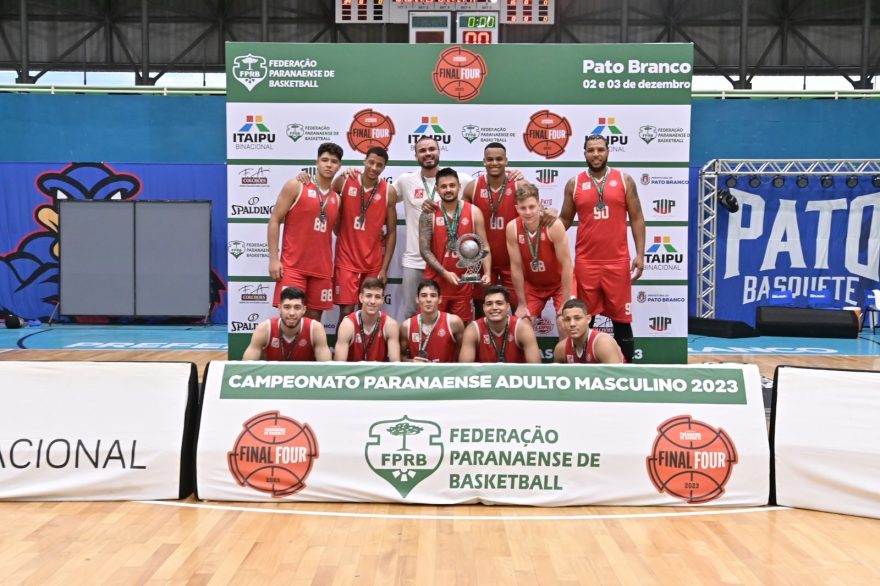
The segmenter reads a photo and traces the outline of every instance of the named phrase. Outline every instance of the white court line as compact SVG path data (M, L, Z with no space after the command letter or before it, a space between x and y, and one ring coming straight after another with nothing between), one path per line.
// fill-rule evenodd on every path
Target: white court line
M496 516L472 516L407 514L382 514L329 512L258 508L237 506L201 504L164 501L133 501L142 504L176 507L256 513L322 517L339 517L377 519L479 521L555 521L578 520L603 520L682 517L757 513L792 510L788 507L773 506L753 507L741 509L692 511L675 513L634 513L599 515L595 514L579 515Z

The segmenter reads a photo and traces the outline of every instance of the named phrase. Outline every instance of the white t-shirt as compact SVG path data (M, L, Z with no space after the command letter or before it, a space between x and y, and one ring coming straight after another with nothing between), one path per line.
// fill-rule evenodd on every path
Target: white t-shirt
M423 178L420 171L401 174L394 183L394 187L404 207L404 215L406 227L406 244L401 262L403 267L422 270L425 268L425 262L419 251L419 228L418 224L422 206L426 196L426 188L428 197L436 196L435 188L436 182L435 178ZM460 200L465 186L473 180L469 174L457 171L460 185L459 198Z

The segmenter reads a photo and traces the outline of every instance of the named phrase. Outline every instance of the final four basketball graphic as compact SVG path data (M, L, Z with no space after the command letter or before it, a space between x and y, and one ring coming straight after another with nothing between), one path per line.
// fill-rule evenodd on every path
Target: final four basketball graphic
M692 419L691 415L682 415L668 419L657 428L658 434L654 442L651 454L646 460L648 472L652 482L657 490L692 504L706 503L722 496L733 469L738 460L736 449L729 435L721 428L717 429L706 423Z
M305 482L318 456L318 446L316 437L310 426L274 411L267 411L253 416L245 422L232 450L227 455L229 469L238 484L279 498L297 493L306 487Z
M488 73L488 68L482 55L459 46L455 46L444 50L440 55L433 71L432 78L435 89L440 93L461 102L470 101L478 96L485 78Z
M572 132L570 124L566 117L557 114L545 109L535 113L530 118L528 124L523 135L525 146L529 151L550 160L560 156L564 153Z
M388 149L395 133L395 128L391 118L370 108L366 108L357 112L354 116L347 135L348 141L351 147L361 153L366 154L370 148L377 147Z

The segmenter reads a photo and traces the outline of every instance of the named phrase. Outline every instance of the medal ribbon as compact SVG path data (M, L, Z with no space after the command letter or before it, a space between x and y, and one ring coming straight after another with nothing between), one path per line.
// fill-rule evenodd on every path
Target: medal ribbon
M600 184L593 176L591 172L588 172L592 182L596 189L598 193L598 199L597 206L601 210L604 206L604 190L609 172L607 167Z
M431 326L427 334L424 333L423 326L422 316L420 313L418 317L419 335L419 354L421 355L426 352L426 348L435 329L440 319L440 314L438 313L436 320Z
M435 183L432 189L430 191L428 188L427 182L424 176L422 174L421 178L426 196L429 196L430 200L433 201L435 197L436 191L436 178Z
M319 208L319 215L322 219L322 221L326 221L326 216L325 209L328 202L329 202L331 189L329 189L324 193L319 186L315 183L317 190L318 194Z
M460 200L456 205L456 209L451 220L448 215L445 206L441 205L441 208L447 232L447 247L449 250L453 250L454 244L457 239L457 235L462 207Z
M365 203L365 187L362 179L361 178L360 201L360 216L365 219L367 211L372 203L375 194L381 180L377 180L377 182L370 193L369 198Z
M506 175L501 187L497 192L497 199L493 201L493 191L487 180L487 187L489 198L488 196L492 219L496 216L496 212L500 204L507 187L508 181Z
M290 361L292 355L295 350L296 343L303 330L303 322L301 318L299 324L299 328L289 345L287 344L283 333L279 324L279 330L282 356L284 361Z
M502 336L503 339L500 350L495 339L496 336L489 326L488 323L486 324L489 335L490 341L496 353L499 362L504 363L505 361L506 349L508 341L510 319L508 316Z
M368 360L368 353L376 337L381 320L381 313L368 340L365 340L366 333L362 317L362 313L359 309L358 316L359 329L360 329L364 347L364 360Z
M525 232L528 246L533 262L538 260L538 256L540 243L540 235L541 229L540 227L533 233L527 229L523 222L523 228ZM534 240L532 239L534 234Z

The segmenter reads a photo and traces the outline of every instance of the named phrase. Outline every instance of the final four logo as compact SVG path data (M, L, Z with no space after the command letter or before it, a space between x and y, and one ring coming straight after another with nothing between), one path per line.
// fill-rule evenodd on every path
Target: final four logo
M460 46L456 46L446 49L441 53L435 66L432 76L433 85L438 92L460 102L470 101L478 96L485 78L488 73L488 68L482 55L473 52Z
M264 57L250 54L233 58L233 63L232 74L248 91L252 91L255 87L267 77L266 59Z
M442 430L435 422L410 419L405 416L399 419L381 421L371 424L369 432L370 441L366 443L365 452L366 460L371 469L390 484L404 499L423 480L435 472L443 461L444 447L440 439Z

